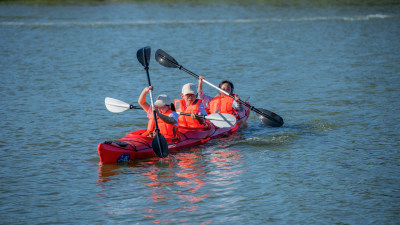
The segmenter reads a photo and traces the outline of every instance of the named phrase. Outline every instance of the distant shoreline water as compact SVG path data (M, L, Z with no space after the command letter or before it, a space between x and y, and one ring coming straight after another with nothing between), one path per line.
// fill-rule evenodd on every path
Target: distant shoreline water
M204 4L216 2L234 3L251 4L255 3L260 4L267 4L273 6L285 6L304 5L317 6L317 7L333 5L334 6L381 6L400 5L400 2L395 0L350 0L352 1L344 0L304 0L300 1L296 0L288 0L284 1L276 0L167 0L147 0L149 1L141 0L0 0L0 4L10 4L43 5L73 5L96 4L123 3L135 2L136 3L144 2L163 3L195 3Z
M370 15L363 15L348 17L347 16L341 17L311 17L289 18L275 18L253 19L231 19L201 20L148 20L126 21L102 21L62 22L35 22L25 21L21 22L13 21L6 21L0 22L0 26L33 26L38 27L42 26L46 27L69 26L124 26L147 25L174 24L212 24L245 23L269 23L290 22L313 21L336 21L340 20L347 21L362 21L371 20L388 19L392 18L397 17L396 15L376 14L372 14Z

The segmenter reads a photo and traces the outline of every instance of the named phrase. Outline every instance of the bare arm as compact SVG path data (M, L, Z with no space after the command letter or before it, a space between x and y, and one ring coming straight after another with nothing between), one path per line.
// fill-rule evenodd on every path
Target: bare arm
M202 92L202 86L204 77L203 76L199 76L198 91L199 94L200 92L201 90Z
M152 86L150 86L145 88L144 88L140 96L139 97L138 102L140 106L141 106L144 111L148 112L148 111L150 107L150 106L146 101L146 96L149 91L152 90Z
M165 122L170 124L174 124L178 122L172 117L170 117L166 115L161 114L157 108L154 108L156 109L152 109L156 111L158 117L161 119Z

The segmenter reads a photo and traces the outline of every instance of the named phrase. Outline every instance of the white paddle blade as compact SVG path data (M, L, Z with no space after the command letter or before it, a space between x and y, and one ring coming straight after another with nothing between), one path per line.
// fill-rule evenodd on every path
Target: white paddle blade
M119 113L130 109L130 104L127 103L120 100L108 97L106 97L105 100L105 105L108 111L115 113Z
M214 113L216 114L211 114L205 117L207 119L211 122L217 127L222 128L228 128L233 127L236 123L236 118L235 116L231 114L219 113Z

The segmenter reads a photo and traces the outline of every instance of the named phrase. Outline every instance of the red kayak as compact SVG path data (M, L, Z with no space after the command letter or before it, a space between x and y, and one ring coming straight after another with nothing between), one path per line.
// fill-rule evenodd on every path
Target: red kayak
M126 136L114 141L107 141L99 144L97 149L98 151L101 163L111 163L124 162L153 157L155 156L152 146L152 142L153 138L139 135L147 130L145 129L127 133ZM168 144L168 150L171 152L198 145L203 144L211 139L226 136L236 131L244 126L250 114L250 108L244 107L245 109L236 116L236 123L234 126L227 128L219 128L209 121L206 120L206 124L204 127L198 128L178 127L178 131L176 137L166 139Z

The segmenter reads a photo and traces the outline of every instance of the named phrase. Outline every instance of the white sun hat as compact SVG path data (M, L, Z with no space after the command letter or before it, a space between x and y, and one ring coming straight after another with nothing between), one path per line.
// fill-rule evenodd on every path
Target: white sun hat
M159 95L154 103L155 106L161 106L170 105L171 103L171 102L168 96L164 94L160 95Z
M195 92L196 88L195 85L192 83L189 83L185 84L182 88L182 93L183 95L190 94L196 94L196 90Z

